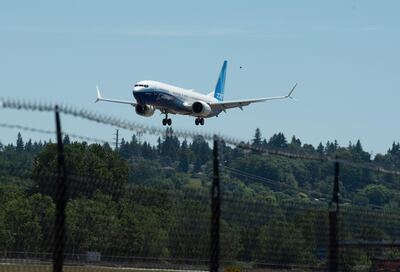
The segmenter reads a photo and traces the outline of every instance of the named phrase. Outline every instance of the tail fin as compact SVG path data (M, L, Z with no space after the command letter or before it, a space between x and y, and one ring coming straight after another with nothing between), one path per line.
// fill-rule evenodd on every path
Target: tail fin
M225 81L227 65L227 61L225 60L221 69L217 83L215 89L214 94L214 98L215 98L219 101L223 101L224 97L224 93Z

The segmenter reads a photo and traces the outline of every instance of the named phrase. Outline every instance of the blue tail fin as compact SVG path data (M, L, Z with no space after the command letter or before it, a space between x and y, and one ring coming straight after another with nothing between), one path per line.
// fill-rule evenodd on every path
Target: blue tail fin
M225 60L221 69L217 83L215 89L214 94L214 98L215 98L219 101L223 101L224 97L224 93L225 81L227 65L227 61Z

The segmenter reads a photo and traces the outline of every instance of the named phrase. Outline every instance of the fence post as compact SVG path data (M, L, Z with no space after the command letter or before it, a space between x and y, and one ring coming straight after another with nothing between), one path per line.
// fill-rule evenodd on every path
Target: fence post
M219 146L219 139L214 135L213 150L213 181L211 191L211 216L210 239L210 272L218 272L219 266L219 259L220 243L219 239L220 225L220 209L221 201L220 188L219 165L219 154L218 150Z
M63 144L60 119L58 106L56 104L55 109L56 130L57 142L57 150L58 154L57 173L56 200L55 198L56 210L56 214L54 231L53 252L53 272L62 272L63 268L64 255L65 241L65 212L67 196L66 195L67 188L66 181L66 174Z
M335 272L338 271L339 246L338 239L338 224L339 202L339 162L336 160L334 164L334 182L332 200L330 204L329 217L329 235L330 239L329 248L329 268L331 272Z

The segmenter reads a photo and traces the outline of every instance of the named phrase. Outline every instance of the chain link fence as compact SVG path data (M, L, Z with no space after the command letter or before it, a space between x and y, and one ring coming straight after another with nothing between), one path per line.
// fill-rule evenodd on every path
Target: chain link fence
M16 165L1 164L0 177L0 271L109 271L125 269L154 271L167 270L215 271L224 269L254 271L298 270L303 271L372 271L400 269L400 215L396 205L380 205L379 199L387 196L379 190L379 180L389 180L395 188L399 183L399 171L365 163L357 163L340 159L261 148L228 137L201 135L205 140L214 141L214 152L214 165L205 169L201 178L193 177L191 187L181 186L179 175L166 174L169 184L128 182L130 173L123 166L125 162L109 148L97 144L80 146L72 150L61 140L62 132L58 127L58 145L52 144L33 161ZM295 160L302 159L326 164L332 167L328 190L322 193L310 188L306 190L292 184L289 179L279 181L256 175L245 169L238 169L224 162L222 143L233 145L245 151ZM60 112L123 128L145 131L150 134L159 135L165 131L66 107L60 107ZM376 194L377 203L367 203L362 194L348 187L349 180L347 176L350 171L360 171L360 179L354 182L362 183L365 176L375 175L377 190L362 193ZM274 197L260 197L251 193L238 194L229 189L236 178L247 184L260 184L272 192ZM47 105L3 99L1 105L8 108L53 111L52 105ZM3 128L33 131L48 134L52 132L2 123ZM106 142L90 137L71 135L79 140L91 141L106 145ZM197 138L197 134L186 131L176 131L176 136ZM201 183L206 190L194 190L195 183ZM290 200L279 192L294 196ZM68 157L67 163L63 162L63 156ZM166 173L176 171L166 168ZM37 164L38 159L45 163Z

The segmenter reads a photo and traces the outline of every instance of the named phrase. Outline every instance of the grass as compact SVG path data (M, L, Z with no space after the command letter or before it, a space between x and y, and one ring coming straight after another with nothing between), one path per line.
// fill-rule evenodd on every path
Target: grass
M0 272L52 272L52 265L28 264L0 264ZM63 271L66 272L113 272L120 271L118 272L124 271L147 272L152 272L149 270L143 270L132 268L124 268L123 270L119 268L104 267L92 266L64 266Z

